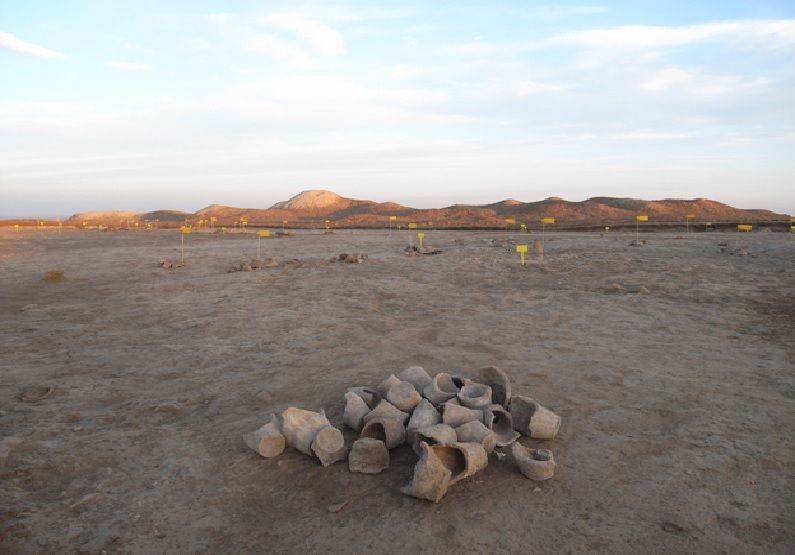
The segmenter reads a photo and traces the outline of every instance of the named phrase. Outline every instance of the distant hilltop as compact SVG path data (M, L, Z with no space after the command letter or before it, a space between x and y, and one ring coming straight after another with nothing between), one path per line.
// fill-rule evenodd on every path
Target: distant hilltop
M390 202L380 202L347 198L328 190L314 189L304 191L285 201L278 202L269 208L240 208L214 204L191 213L174 210L161 210L145 213L136 213L124 211L90 212L73 215L65 224L79 226L85 221L90 225L125 226L131 221L154 223L160 227L181 225L185 223L197 225L234 226L245 220L249 226L280 226L284 225L311 227L330 225L337 227L386 227L394 215L393 225L402 225L411 222L422 222L423 226L465 228L498 228L525 223L529 227L536 227L543 217L555 217L558 228L632 224L637 214L647 214L651 223L668 223L683 222L690 213L696 222L767 222L789 221L788 216L761 209L742 209L704 198L651 200L602 196L574 202L555 196L532 202L508 199L485 205L468 205L456 204L436 209L417 209Z

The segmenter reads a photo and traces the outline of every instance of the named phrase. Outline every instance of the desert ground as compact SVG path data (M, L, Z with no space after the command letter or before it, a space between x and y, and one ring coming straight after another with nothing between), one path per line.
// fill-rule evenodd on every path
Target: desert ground
M161 269L159 259L179 260L180 232L23 231L0 230L0 551L7 553L88 552L255 552L793 553L795 545L795 234L773 233L644 234L645 247L629 247L633 234L546 233L544 260L532 256L522 268L510 242L539 238L505 232L427 231L426 242L445 251L437 256L406 257L407 231L297 231L295 237L262 239L262 256L275 258L280 266L228 274L229 266L256 256L255 235L194 233L186 237L185 267ZM411 365L470 376L483 366L499 366L512 376L514 392L528 394L563 416L560 435L550 443L521 438L523 445L550 447L557 462L556 475L546 483L527 480L511 465L493 456L485 471L456 485L438 505L402 495L398 489L409 481L416 457L407 445L392 452L392 466L380 475L350 474L344 461L323 469L316 460L290 449L268 461L246 447L241 437L289 405L325 412L341 428L344 391L351 385L373 385ZM367 252L364 264L329 263L330 258L344 252ZM63 281L43 281L45 270L64 269Z

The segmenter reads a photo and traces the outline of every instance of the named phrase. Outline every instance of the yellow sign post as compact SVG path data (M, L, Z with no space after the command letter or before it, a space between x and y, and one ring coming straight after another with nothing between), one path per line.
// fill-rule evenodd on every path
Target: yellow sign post
M753 226L752 225L744 224L738 224L737 227L738 231L746 232L750 232L753 228Z
M522 223L521 225L520 223L520 231L524 233L528 232L527 231L527 227L526 224Z
M419 247L422 248L423 248L423 242L425 235L426 234L422 232L418 232L417 235L419 243Z
M180 228L181 234L181 264L184 264L184 239L186 235L190 234L192 230L190 226L183 226Z
M545 230L545 225L550 225L555 224L555 218L553 217L543 217L541 221L542 225L542 246L544 242Z
M18 233L20 232L20 228L19 224L15 224L14 227L16 233Z
M388 217L389 223L389 228L391 232L393 224L394 223L397 221L397 216L395 215L391 215Z
M257 233L257 242L258 240L257 249L257 259L261 259L261 239L264 237L269 237L270 235L270 231L268 230L259 230Z
M240 220L243 230L244 234L246 231L247 226L248 222L247 219L242 219Z
M642 222L648 222L649 220L649 216L644 214L638 214L640 215L636 215L636 244L640 245L639 238L639 223Z
M58 233L60 234L62 230L62 222L60 218L57 218L58 228Z
M686 215L686 233L689 233L689 223L696 218L696 214L694 213L690 213Z
M515 225L516 221L515 222L515 218L506 218L505 220L506 226L506 230L507 232L510 228L510 226Z
M417 229L417 223L413 222L412 222L408 224L409 236L409 247L411 248L413 245L412 235L412 231Z
M516 252L519 253L520 257L520 262L521 266L525 266L525 254L527 253L528 249L528 245L526 244L517 244L516 247Z
M285 234L286 234L286 225L288 224L288 220L283 220L282 222L283 226L282 233Z

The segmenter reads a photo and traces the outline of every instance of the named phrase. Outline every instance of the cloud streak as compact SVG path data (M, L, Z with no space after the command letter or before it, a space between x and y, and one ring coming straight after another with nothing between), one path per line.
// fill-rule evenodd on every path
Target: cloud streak
M124 61L110 61L105 64L108 67L128 72L139 72L148 71L152 68L148 64Z
M62 54L56 51L34 43L27 42L7 32L0 32L0 48L17 54L40 59L54 59L63 58Z

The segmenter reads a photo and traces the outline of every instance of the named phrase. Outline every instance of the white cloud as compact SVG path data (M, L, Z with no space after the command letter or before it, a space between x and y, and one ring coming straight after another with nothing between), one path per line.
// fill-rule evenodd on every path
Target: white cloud
M302 49L291 45L276 37L270 36L259 36L249 39L246 43L246 48L250 51L266 55L285 62L293 66L303 69L310 69L317 66L317 61Z
M639 84L641 89L651 93L658 93L681 92L695 96L710 97L727 95L733 93L760 88L768 84L768 79L748 79L735 75L712 75L694 71L687 71L681 68L672 66L661 69L655 72Z
M288 30L308 41L315 51L321 56L330 57L336 56L345 52L343 37L334 29L317 21L295 13L267 15L263 20L266 24Z
M682 46L695 43L719 40L748 40L778 46L782 46L795 44L795 20L737 20L682 26L653 26L639 25L587 30L564 33L550 39L548 44L574 44L588 47L626 49L641 49Z
M142 63L131 62L125 61L110 61L105 63L105 66L124 71L131 72L138 72L147 71L151 69L150 65Z
M518 83L516 90L516 96L523 97L531 96L540 93L560 90L561 86L529 80L523 80Z
M448 51L472 54L510 53L537 51L558 46L576 46L595 49L628 50L640 50L681 46L698 43L719 41L730 42L744 46L758 46L770 48L790 47L795 44L795 19L782 19L780 20L734 20L682 26L654 26L642 25L589 29L563 33L543 39L513 42L492 42L480 40L448 47Z
M60 53L40 45L24 41L10 33L4 32L0 32L0 49L5 49L10 51L16 53L36 58L45 59L56 59L64 56Z

